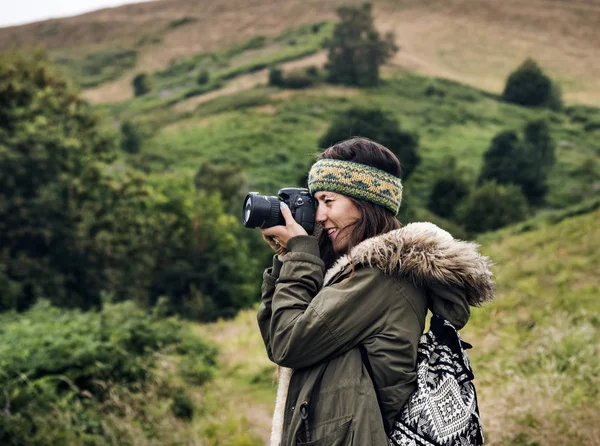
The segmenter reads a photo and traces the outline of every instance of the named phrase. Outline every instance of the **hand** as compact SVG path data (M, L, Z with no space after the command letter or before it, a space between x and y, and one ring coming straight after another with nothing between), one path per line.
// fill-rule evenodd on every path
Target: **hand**
M276 226L261 230L263 237L272 248L279 253L280 248L287 250L287 242L293 237L301 235L308 235L305 229L295 221L288 206L283 202L281 202L281 211L285 221L285 226L283 225Z

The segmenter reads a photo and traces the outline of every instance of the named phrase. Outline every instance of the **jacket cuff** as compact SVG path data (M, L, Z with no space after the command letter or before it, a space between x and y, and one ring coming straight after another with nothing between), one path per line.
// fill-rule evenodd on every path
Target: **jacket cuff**
M320 254L317 237L305 235L300 235L292 238L288 240L287 245L287 249L291 254L291 252L298 253L304 253L320 257Z

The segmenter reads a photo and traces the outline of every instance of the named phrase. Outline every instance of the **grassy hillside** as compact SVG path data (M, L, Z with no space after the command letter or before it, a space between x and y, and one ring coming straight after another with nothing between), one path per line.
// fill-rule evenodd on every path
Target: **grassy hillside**
M600 104L600 61L594 56L600 43L600 0L572 1L540 0L525 3L515 0L494 0L483 2L476 0L374 0L378 28L385 30L394 30L401 50L387 68L391 71L408 71L451 79L494 92L500 92L507 74L527 56L535 57L552 75L560 80L567 100L572 103ZM271 38L288 29L310 23L335 20L336 6L353 1L280 0L272 2L261 0L214 2L206 0L159 0L150 2L106 9L78 16L0 29L0 49L45 45L57 59L85 63L86 54L95 53L97 58L112 52L136 51L135 68L125 64L120 67L120 78L113 80L108 76L105 83L86 92L88 99L98 102L118 101L131 97L130 81L137 72L165 70L172 61L201 53L215 51L243 42L259 34Z
M318 140L336 114L352 106L377 106L400 121L403 128L419 134L422 163L406 185L405 202L414 207L424 206L443 159L452 155L470 180L474 181L478 175L483 155L495 134L506 129L522 130L526 122L540 118L547 118L557 146L557 163L550 176L549 206L560 208L594 195L600 173L597 160L600 147L598 132L589 122L600 122L599 109L574 108L560 113L537 109L528 109L504 103L494 96L479 90L452 82L405 74L388 77L381 87L363 90L322 85L302 90L283 90L261 86L230 96L223 96L199 104L191 111L181 110L181 106L194 98L174 103L156 98L141 98L105 108L106 113L116 121L132 117L150 122L155 134L147 142L141 154L130 158L131 162L152 172L177 171L192 174L204 160L219 163L235 163L244 167L250 179L249 187L265 193L275 193L280 186L298 184L318 146Z
M600 305L598 298L600 294L600 231L597 224L600 218L600 210L594 205L595 210L551 224L539 219L530 222L531 231L523 227L490 235L481 250L493 259L497 286L497 300L481 309L474 309L471 321L463 331L463 338L475 345L470 354L476 376L476 382L486 436L486 444L523 446L600 445L599 411L600 365L597 358L600 353L598 341ZM211 416L222 422L240 414L262 438L267 438L276 387L272 380L273 365L269 365L256 325L254 311L243 311L235 320L198 327L198 331L222 346L220 386L212 391L228 398ZM231 412L227 408L238 407L236 400L244 410Z

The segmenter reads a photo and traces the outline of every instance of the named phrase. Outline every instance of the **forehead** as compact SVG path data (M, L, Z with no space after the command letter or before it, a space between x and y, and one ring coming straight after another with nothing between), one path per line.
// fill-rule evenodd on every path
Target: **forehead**
M327 197L332 197L337 195L336 193L328 191L319 191L314 194L315 199L319 200L323 199Z

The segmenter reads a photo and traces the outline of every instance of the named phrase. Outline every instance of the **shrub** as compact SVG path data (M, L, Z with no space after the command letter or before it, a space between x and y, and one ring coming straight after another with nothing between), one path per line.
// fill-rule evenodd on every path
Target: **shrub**
M171 410L176 417L180 419L189 420L193 419L194 409L194 405L192 400L187 394L184 389L179 389L175 394L173 401L171 405Z
M145 73L140 73L134 77L133 82L132 80L132 85L134 89L134 96L140 96L148 93L153 90L154 84L153 79L149 74Z
M466 230L472 233L479 233L494 230L502 227L522 220L526 218L528 214L528 209L527 202L519 187L512 185L503 186L492 181L483 184L474 190L462 204L457 211L458 220L460 221Z
M127 444L136 441L134 429L123 432L106 420L108 416L131 414L137 419L152 423L152 407L160 404L159 398L173 399L173 412L184 418L193 415L193 405L185 395L176 393L166 385L158 369L160 352L161 363L172 361L166 355L176 353L204 362L206 368L214 367L216 350L175 319L161 319L140 309L131 302L105 305L101 311L84 313L76 310L59 310L42 301L23 314L7 313L0 315L0 386L3 390L4 410L0 417L0 440L7 445L90 444L111 444L115 437Z
M269 71L269 85L276 86L280 87L283 86L283 72L280 68L272 67Z
M545 74L535 61L531 59L527 59L513 72L508 76L503 94L503 98L509 102L525 106L548 106L557 109L562 108L562 100L560 96L560 90L558 86L553 84L552 80Z
M429 197L427 208L442 218L452 219L455 215L457 207L462 200L469 195L469 186L461 174L456 167L456 162L454 158L451 158L444 162L440 170L440 175L434 184Z
M421 161L417 151L418 136L401 130L399 123L395 118L389 116L380 109L355 107L344 112L333 121L327 131L321 138L319 142L320 147L328 147L336 143L354 136L360 136L369 138L389 148L400 160L402 167L402 178L406 180Z
M200 85L204 85L208 83L210 79L210 76L208 71L206 70L202 70L199 74L197 78L197 84Z
M283 86L292 89L300 89L307 88L315 84L317 80L315 76L310 74L304 70L299 71L294 71L286 74L283 80Z
M143 133L138 125L135 124L131 121L128 120L123 122L121 126L122 139L121 140L121 146L122 150L126 152L131 154L135 154L140 152L143 140Z
M480 184L486 181L493 180L501 184L514 184L519 186L530 204L540 204L547 192L546 180L551 169L555 162L555 145L550 135L548 126L545 121L538 120L527 123L524 131L524 137L522 141L514 130L501 132L494 137L489 148L484 155L484 163L478 180Z
M328 74L327 81L334 83L361 86L371 86L379 84L379 67L397 51L393 34L389 32L383 40L374 27L371 6L368 2L361 6L342 6L337 11L341 21L336 25L332 38L324 45L328 50L328 60L326 67Z

